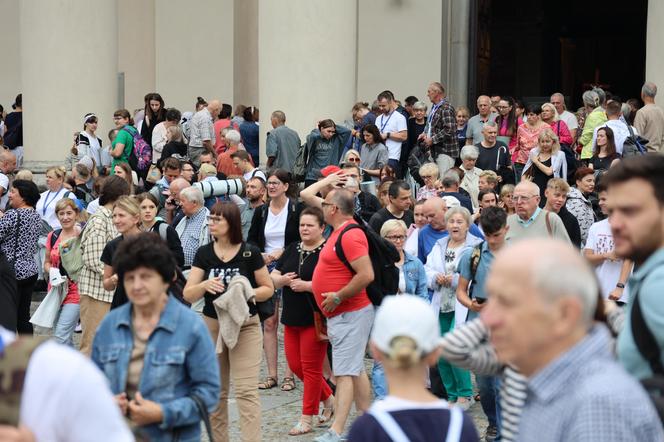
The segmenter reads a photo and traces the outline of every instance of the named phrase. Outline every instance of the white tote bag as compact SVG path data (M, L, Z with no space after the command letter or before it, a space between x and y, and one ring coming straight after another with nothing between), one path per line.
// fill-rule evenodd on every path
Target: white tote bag
M31 323L37 326L45 328L53 328L55 321L58 316L60 308L66 294L68 284L66 283L57 286L53 286L30 319Z

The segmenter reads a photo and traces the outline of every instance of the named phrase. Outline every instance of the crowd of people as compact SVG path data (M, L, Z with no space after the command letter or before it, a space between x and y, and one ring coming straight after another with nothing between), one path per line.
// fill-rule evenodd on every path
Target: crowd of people
M266 140L259 139L259 109L197 98L194 112L168 108L159 93L147 93L143 110L117 109L107 145L96 133L100 115L86 114L62 165L49 167L42 187L23 165L22 95L1 122L0 179L0 373L18 384L0 430L0 439L90 440L128 440L200 440L203 421L212 440L229 441L229 398L237 403L242 441L262 440L260 389L302 390L301 416L287 435L312 434L317 442L360 441L506 440L663 441L664 433L648 379L662 379L663 311L657 300L664 286L664 112L655 103L656 85L644 83L639 100L623 100L597 87L584 93L579 111L568 112L563 94L553 93L548 103L524 103L511 97L480 95L476 114L451 104L441 83L429 84L426 102L409 95L401 104L390 91L380 92L373 103L355 103L348 123L322 118L304 140L287 125L284 111L272 111ZM478 400L489 424L478 430L466 411ZM46 315L56 344L30 337ZM48 291L37 312L30 314L34 291ZM281 378L277 368L280 351L288 363ZM349 426L353 405L359 417Z

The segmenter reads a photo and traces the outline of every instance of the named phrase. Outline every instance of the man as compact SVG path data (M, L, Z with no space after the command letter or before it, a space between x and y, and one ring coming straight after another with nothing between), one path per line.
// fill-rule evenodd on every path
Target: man
M555 108L558 113L561 120L564 121L568 128L572 137L572 139L576 139L576 135L578 127L578 122L576 117L573 113L569 112L566 108L565 99L563 93L557 92L552 94L550 98L550 102Z
M354 398L356 409L360 412L366 411L370 404L370 385L364 366L364 354L374 316L374 308L369 300L365 289L374 277L366 235L359 229L351 229L341 235L341 245L345 255L353 270L353 273L339 260L335 247L341 233L347 225L353 224L354 200L352 193L344 189L334 189L326 195L323 206L325 221L335 229L320 253L320 257L312 278L312 289L319 307L327 318L328 333L332 350L333 369L336 380L335 410L334 421L330 429L314 440L321 442L333 442L340 441Z
M512 164L508 147L501 141L497 140L498 127L495 122L491 121L484 124L482 131L483 136L483 140L475 144L479 152L476 165L479 169L486 171L493 171L500 176L503 183L508 183L513 182L514 174L512 168Z
M499 177L494 171L490 170L485 170L479 174L478 187L479 191L493 191L495 192L498 185L498 181Z
M460 180L458 174L453 170L448 170L443 177L441 181L443 189L438 195L442 197L449 196L453 196L460 202L461 206L467 209L472 214L474 210L473 209L472 202L470 198L464 195L459 192L460 184Z
M0 210L5 210L7 207L9 192L14 173L16 169L17 163L16 157L12 151L4 149L0 149Z
M285 125L286 121L286 114L278 109L271 114L271 124L274 129L267 133L266 147L267 163L267 168L278 168L290 171L292 170L300 147L302 143L297 132L289 128Z
M477 99L477 106L479 113L468 120L466 131L466 145L473 145L482 142L484 138L483 131L485 123L490 122L494 122L497 117L497 114L491 112L491 97L484 95L480 95Z
M385 221L392 219L402 220L409 227L414 221L414 216L412 212L409 208L411 203L411 188L409 184L402 180L397 180L392 182L389 188L388 193L389 202L387 206L379 210L370 218L369 225L375 232L379 233L382 226Z
M414 117L414 114L413 105L420 100L416 97L411 95L411 96L406 97L404 101L404 108L408 114L408 118L413 117Z
M218 115L221 108L221 103L217 100L211 100L206 107L195 113L190 123L190 127L188 153L189 158L196 167L200 167L200 155L205 151L213 152L216 138L214 132L213 115Z
M178 109L172 108L167 109L165 114L166 120L157 124L152 132L151 143L153 150L153 154L152 161L154 164L158 164L162 153L163 148L168 141L167 138L167 129L172 126L177 126L182 118L181 113Z
M467 250L461 257L458 266L459 274L459 279L456 291L457 300L469 310L468 319L472 319L476 317L485 305L488 295L485 289L486 282L494 257L506 244L505 238L509 229L507 225L507 215L503 208L496 207L489 207L481 211L480 224L486 240L477 247L477 254L474 249ZM500 425L499 381L497 377L476 375L476 380L479 385L481 405L489 423L486 440L495 440L498 436Z
M572 244L580 249L581 246L581 234L579 224L577 218L567 210L566 205L567 198L570 188L566 181L560 178L553 178L548 181L545 192L546 202L544 210L555 213L560 217Z
M630 300L625 316L625 323L618 337L617 352L622 365L634 376L639 379L651 377L653 373L650 365L637 347L632 328L632 309L635 302L639 302L644 324L654 336L660 353L664 353L664 329L661 324L664 319L664 305L661 301L661 296L664 291L664 157L647 155L622 160L602 177L608 189L608 202L609 222L613 236L615 255L619 258L633 260L637 269L629 280Z
M178 178L172 181L168 189L168 197L164 202L165 213L166 213L165 219L173 228L178 224L184 215L181 208L180 193L185 188L191 187L191 183L182 178Z
M622 107L620 103L615 101L610 101L606 106L606 110L607 122L595 128L593 133L592 144L594 147L596 144L597 131L603 127L609 127L613 131L615 147L617 153L622 155L624 142L627 137L630 136L629 129L626 123L621 120L620 118L622 114ZM639 131L634 130L635 134Z
M396 105L393 95L388 91L384 91L378 95L377 99L381 114L376 119L375 125L379 128L380 134L383 142L387 148L389 158L388 163L397 173L398 178L402 176L401 168L399 163L401 156L402 143L407 140L407 121L405 117L396 110Z
M159 211L158 215L164 219L166 216L166 210L165 205L169 188L172 182L176 179L180 177L182 170L182 166L179 160L170 156L162 162L162 176L149 191L159 202Z
M502 98L500 95L494 94L496 95L491 95L490 99L491 101L491 107L494 107L492 108L497 109L498 105Z
M241 170L243 178L247 181L254 177L258 177L266 181L268 180L264 173L258 168L253 166L251 162L251 157L247 151L242 150L238 150L230 155L231 158L235 167Z
M207 222L207 218L209 211L204 205L204 197L202 192L199 188L190 186L179 191L179 199L184 217L176 224L175 229L179 236L184 254L184 269L190 269L195 255L198 248L210 242L210 236Z
M235 166L233 159L231 157L232 154L240 150L241 136L237 130L231 129L226 134L226 143L227 147L226 151L219 155L217 162L217 171L223 173L228 177L238 177L243 175L242 170Z
M435 82L430 84L427 91L427 95L433 105L422 134L418 137L418 141L422 141L431 151L432 156L436 162L439 168L439 176L441 176L448 170L454 166L456 160L459 156L460 148L458 144L456 132L457 128L456 123L456 112L454 108L445 98L445 91L441 83Z
M345 176L356 181L358 185L357 191L354 191L357 200L356 207L356 212L367 224L374 214L381 209L380 202L376 196L368 192L361 190L359 185L362 181L362 177L361 170L358 166L351 163L347 163L342 166L342 170ZM358 208L359 204L359 212L357 212Z
M537 185L529 181L523 181L515 187L513 198L516 213L508 217L508 221L509 231L507 235L507 241L515 241L527 238L543 238L550 237L570 242L570 240L563 223L557 214L547 211L542 210L539 206L540 198L540 192Z
M242 207L241 214L242 230L243 238L246 242L249 231L255 210L265 203L266 187L266 182L257 176L248 181L245 187L246 197L244 206Z
M192 161L183 161L182 164L181 174L180 177L184 179L190 183L191 183L195 182L193 180L196 173L196 169Z
M643 86L641 92L641 98L645 105L637 111L634 124L639 134L649 141L647 147L649 151L662 153L664 150L664 112L660 107L655 104L655 97L657 93L657 86L651 82L646 82Z
M587 263L571 245L548 239L533 239L506 247L497 254L485 285L488 300L481 312L481 318L489 331L490 341L500 362L516 367L527 380L517 440L545 442L563 441L606 442L633 440L644 441L662 441L664 436L659 418L643 389L614 359L611 350L612 341L607 327L594 321L598 289L594 274Z

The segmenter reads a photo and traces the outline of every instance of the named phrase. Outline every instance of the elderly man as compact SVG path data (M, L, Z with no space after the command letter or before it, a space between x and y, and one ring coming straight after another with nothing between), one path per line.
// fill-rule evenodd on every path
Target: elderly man
M460 187L460 179L458 173L454 170L448 170L443 176L441 182L442 186L442 190L438 195L442 197L449 196L455 197L460 202L461 206L467 209L472 215L473 211L473 205L470 197L465 195L459 191Z
M11 181L13 181L13 175L17 165L17 160L15 154L8 150L2 149L0 152L0 210L4 210L7 205L9 192L11 185Z
M466 132L466 144L471 145L482 142L484 138L483 131L485 123L495 121L497 114L491 112L491 97L484 95L482 95L477 98L477 106L479 113L468 120Z
M185 258L184 265L184 269L190 269L195 255L198 248L210 242L210 236L207 221L209 211L204 205L204 197L202 192L199 188L190 186L181 190L179 194L180 205L184 216L175 227L181 242Z
M191 184L186 180L182 178L176 178L171 183L168 189L169 195L164 204L166 221L174 227L177 225L184 215L182 213L180 198L180 192L186 188L191 187Z
M286 116L283 111L277 110L272 113L271 118L271 124L274 129L268 132L266 142L266 154L268 158L267 163L268 168L279 168L291 171L295 162L298 151L302 143L297 132L285 125L286 121Z
M475 146L479 152L476 166L483 171L493 171L500 176L503 183L514 183L514 173L512 169L512 164L509 152L508 146L501 141L497 141L498 128L495 122L490 121L484 124L483 131L483 141L476 143Z
M204 151L214 152L215 137L213 117L219 114L221 107L220 101L216 100L211 100L207 106L194 114L191 121L190 126L188 153L189 158L196 167L200 167L200 156Z
M566 108L565 99L563 93L557 92L552 94L550 98L550 102L555 108L561 120L564 121L568 128L573 139L576 139L576 135L578 127L578 122L576 117L573 113L569 112Z
M657 86L651 82L646 82L643 86L641 92L641 98L645 105L637 111L634 124L640 135L649 140L647 147L649 151L662 153L664 150L664 110L655 104L655 97L657 93Z
M431 153L435 160L439 168L439 176L441 176L448 170L454 166L455 161L459 156L459 148L456 132L456 112L454 108L446 99L444 87L438 81L430 84L427 90L427 96L433 104L424 129L422 134L418 137L418 141L422 141L425 145L431 149Z
M540 199L540 192L537 185L529 181L523 181L516 186L514 191L513 198L516 213L509 216L507 224L509 228L506 240L510 241L514 241L526 238L540 238L551 237L570 242L570 240L564 225L559 216L555 213L544 210L539 207Z
M500 362L517 368L526 378L526 389L517 440L543 442L576 441L662 441L664 437L661 424L653 406L640 385L615 361L611 352L611 337L605 326L594 321L598 298L598 286L592 270L575 248L562 242L546 239L532 239L505 248L496 255L485 286L489 298L481 313L482 320L489 330L490 341Z

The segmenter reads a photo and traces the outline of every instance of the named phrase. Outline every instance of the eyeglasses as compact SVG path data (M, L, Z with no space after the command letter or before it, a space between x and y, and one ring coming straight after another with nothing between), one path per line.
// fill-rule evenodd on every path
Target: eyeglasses
M282 183L278 181L276 182L272 181L268 181L267 184L267 186L278 186Z
M426 179L432 179L435 178L431 175L421 175L421 178Z
M507 109L510 107L508 106L497 106L497 109Z
M360 159L355 157L351 157L346 160L350 162L359 163L360 161Z
M519 195L521 196L512 196L512 201L514 202L518 202L522 201L525 202L535 197L540 196L538 195L523 196Z
M208 224L217 224L221 223L224 219L223 217L219 216L215 216L209 215L211 216L207 216L207 220Z
M407 238L406 237L405 235L389 235L391 236L386 236L385 238L391 241L403 241Z

